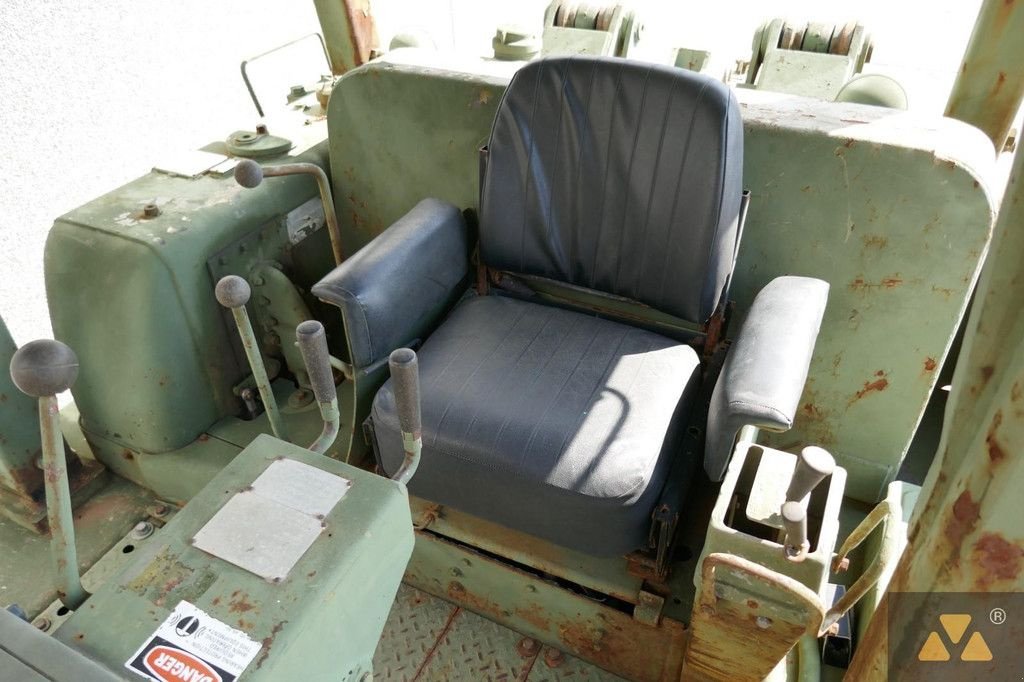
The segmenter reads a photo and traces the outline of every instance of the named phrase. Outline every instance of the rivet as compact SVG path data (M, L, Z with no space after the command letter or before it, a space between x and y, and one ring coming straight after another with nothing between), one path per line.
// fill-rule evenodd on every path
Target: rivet
M755 620L757 627L763 629L767 629L771 626L772 622L770 618L763 616L757 616Z

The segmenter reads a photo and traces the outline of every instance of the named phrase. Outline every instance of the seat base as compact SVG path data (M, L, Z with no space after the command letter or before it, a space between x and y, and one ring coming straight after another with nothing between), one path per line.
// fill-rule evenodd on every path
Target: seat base
M651 510L660 493L678 442L677 433L687 413L699 379L699 360L693 348L651 332L572 311L500 296L471 298L458 305L419 352L423 443L421 464L409 487L414 494L592 555L607 556L626 553L646 544ZM371 414L380 464L386 473L396 472L404 457L391 381L377 393Z

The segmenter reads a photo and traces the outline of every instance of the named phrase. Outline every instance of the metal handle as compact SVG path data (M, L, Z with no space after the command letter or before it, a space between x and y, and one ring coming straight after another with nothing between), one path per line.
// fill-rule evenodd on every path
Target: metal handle
M321 434L307 449L323 454L335 441L340 430L340 416L330 356L324 326L317 320L308 320L299 324L296 329L296 339L310 380L310 384L320 409L324 424Z
M405 456L402 465L392 478L406 485L417 470L422 450L421 419L418 361L415 351L408 348L400 348L390 354L389 363Z
M239 276L229 275L219 279L215 289L215 296L221 305L231 310L255 381L263 403L272 431L277 438L287 440L286 432L260 352L245 306L251 295L251 288L246 280Z
M71 387L78 375L79 364L75 353L65 344L52 340L38 340L29 343L16 351L11 360L10 371L14 384L23 392L38 399L45 490L52 556L59 582L58 593L61 600L68 609L77 609L89 595L82 585L78 566L70 491L66 465L66 455L59 419L59 410L56 395Z
M336 265L340 265L343 259L341 244L341 234L329 181L324 170L315 164L302 162L263 166L250 159L240 159L236 165L234 171L234 178L239 185L251 189L260 185L265 177L278 177L290 175L312 175L316 180L323 208L332 250Z
M786 501L802 501L826 477L833 473L835 466L835 461L831 454L822 448L814 446L804 447L798 457L796 465L786 496Z

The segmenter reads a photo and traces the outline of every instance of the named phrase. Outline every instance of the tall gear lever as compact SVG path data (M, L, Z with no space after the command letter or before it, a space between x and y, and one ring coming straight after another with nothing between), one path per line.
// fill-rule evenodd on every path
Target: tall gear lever
M308 320L299 324L296 329L297 343L309 376L310 384L321 413L324 424L321 434L307 449L323 455L337 438L340 428L340 415L335 384L324 326L317 320Z
M261 355L245 306L251 295L251 288L244 278L229 274L219 280L215 289L215 296L221 305L231 310L255 381L263 403L273 434L281 440L288 440L285 428Z
M403 444L404 461L392 479L406 485L415 473L419 465L422 448L421 421L421 411L417 354L409 348L401 348L390 353L389 366L392 381Z
M52 556L58 581L58 594L62 603L71 610L78 608L89 597L82 584L78 565L69 485L63 436L59 425L59 409L56 395L70 388L77 377L79 365L76 355L66 344L52 340L38 340L29 343L17 350L11 359L10 372L14 383L23 393L38 399L45 491Z
M241 159L234 168L234 177L237 183L243 187L252 189L260 185L265 177L277 177L291 175L312 175L316 180L323 208L335 264L340 265L343 260L340 231L335 210L332 192L328 178L323 169L313 163L292 163L269 166L263 166L250 159Z

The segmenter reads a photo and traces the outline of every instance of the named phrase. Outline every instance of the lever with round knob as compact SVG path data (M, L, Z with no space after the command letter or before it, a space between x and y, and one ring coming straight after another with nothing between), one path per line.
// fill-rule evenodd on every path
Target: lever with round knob
M801 501L811 493L823 479L832 474L835 468L835 461L831 454L822 448L814 446L809 446L802 449L797 458L795 469L786 494L786 501Z
M63 436L60 427L59 408L56 395L70 388L78 376L79 365L77 357L73 350L63 343L53 340L35 340L17 350L11 359L10 372L14 384L24 393L38 399L43 470L48 522L51 538L51 550L58 582L58 597L68 609L77 609L89 596L81 582L78 566L70 490Z

